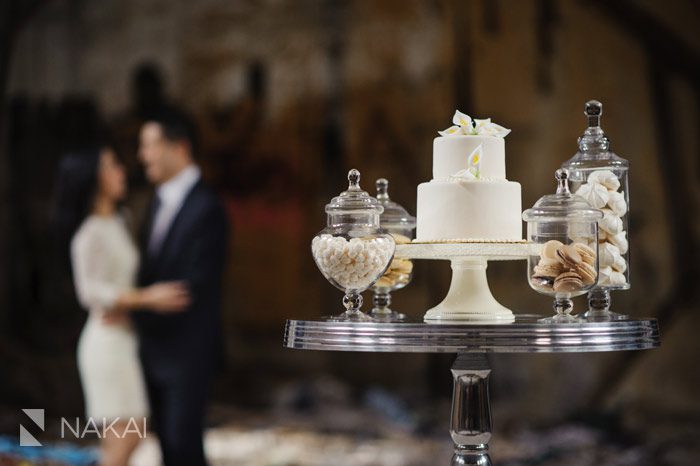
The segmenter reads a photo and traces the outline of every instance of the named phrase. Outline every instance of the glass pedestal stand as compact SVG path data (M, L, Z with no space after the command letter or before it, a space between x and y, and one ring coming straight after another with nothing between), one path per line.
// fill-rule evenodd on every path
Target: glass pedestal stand
M372 303L373 303L373 307L369 314L370 317L378 321L391 322L397 322L402 321L406 318L405 314L394 311L390 309L391 303L391 291L374 291Z
M430 323L470 322L479 323L510 323L514 321L514 314L493 297L488 284L486 272L488 261L505 260L526 260L533 245L523 242L504 243L492 242L472 242L468 243L416 243L397 245L395 256L414 259L451 260L452 276L449 291L441 303L426 312L424 320Z
M513 324L452 324L357 322L299 321L289 320L286 325L284 343L288 349L369 352L434 353L456 353L457 357L452 369L453 389L450 426L449 430L454 444L454 453L450 466L468 465L479 466L493 465L487 449L492 435L492 422L489 391L489 380L491 372L485 353L593 352L652 349L660 345L660 337L656 320L650 319L546 324L537 322L539 315L515 315Z
M613 291L617 288L599 287L591 290L588 294L588 309L583 315L584 318L590 321L598 321L621 320L628 319L628 316L623 314L617 313L610 310L611 302L611 291ZM616 289L625 290L629 288L629 284Z

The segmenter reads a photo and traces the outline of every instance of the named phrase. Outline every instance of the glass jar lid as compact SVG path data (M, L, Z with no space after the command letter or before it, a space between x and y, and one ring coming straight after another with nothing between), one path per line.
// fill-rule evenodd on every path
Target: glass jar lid
M543 196L536 202L532 208L524 211L522 215L523 220L528 222L545 221L571 221L594 222L602 218L604 214L599 210L594 208L582 197L571 193L568 186L569 173L567 169L558 169L555 174L558 185L556 193Z
M384 210L380 217L381 226L384 228L399 228L409 230L416 228L416 218L410 215L404 207L390 199L388 192L388 188L389 184L388 180L383 178L376 180L377 198L378 202L383 206Z
M330 215L343 214L381 214L384 210L382 204L375 198L371 196L360 188L360 172L355 169L351 169L348 173L348 178L349 184L348 189L342 192L331 200L325 207L325 212Z
M591 100L585 103L584 114L587 119L588 125L583 135L578 138L578 142L579 150L574 156L563 164L562 167L567 168L584 168L590 165L591 162L604 163L611 166L625 167L629 167L629 162L625 159L619 156L610 150L610 140L605 134L600 124L603 111L603 107L602 103L596 100Z

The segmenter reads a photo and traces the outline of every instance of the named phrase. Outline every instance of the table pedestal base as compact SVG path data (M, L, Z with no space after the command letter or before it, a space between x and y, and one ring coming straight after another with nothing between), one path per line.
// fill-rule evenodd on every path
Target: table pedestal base
M471 354L459 354L451 370L453 377L453 391L450 426L450 433L455 445L455 451L450 466L469 465L492 466L488 451L488 443L491 437L492 424L489 391L489 376L491 371L485 353L473 353Z

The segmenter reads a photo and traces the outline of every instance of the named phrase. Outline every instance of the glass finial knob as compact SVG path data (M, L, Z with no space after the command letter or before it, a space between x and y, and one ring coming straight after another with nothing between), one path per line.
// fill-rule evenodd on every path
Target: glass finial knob
M584 113L588 119L588 127L600 127L600 118L603 112L603 108L602 103L596 100L591 100L585 103Z
M556 170L555 175L558 184L557 189L557 194L570 194L569 185L568 183L569 179L569 171L566 169L561 169Z
M360 172L356 169L351 169L348 173L349 189L359 189L360 176Z
M380 199L388 199L388 187L389 183L387 179L383 178L381 178L376 180L377 198Z

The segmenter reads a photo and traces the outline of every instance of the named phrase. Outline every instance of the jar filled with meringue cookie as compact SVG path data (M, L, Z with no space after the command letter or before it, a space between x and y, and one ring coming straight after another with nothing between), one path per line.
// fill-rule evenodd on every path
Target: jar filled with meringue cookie
M412 278L413 272L413 262L409 259L395 256L390 265L382 277L372 286L373 296L373 307L370 314L375 320L387 322L405 321L406 315L391 309L391 292L401 289L408 285ZM383 230L392 235L396 244L407 244L411 242L416 226L416 218L408 213L404 207L390 199L388 190L389 186L388 180L381 178L376 181L377 199L384 209L380 217L380 224Z
M525 210L522 217L527 223L527 238L531 245L531 251L528 257L528 266L527 275L530 286L536 291L554 298L555 315L539 321L543 323L574 323L580 319L572 314L574 306L572 298L585 294L595 286L599 277L598 222L603 216L600 210L593 208L582 198L571 193L568 182L568 170L558 169L555 175L558 184L556 193L544 196L537 201L532 208Z
M327 218L327 227L313 238L311 247L314 260L320 271L329 282L344 292L343 303L346 310L340 315L329 319L335 321L372 321L371 317L363 313L361 309L363 299L361 293L369 288L385 273L393 258L395 249L395 242L392 236L380 228L380 216L385 209L379 201L360 188L360 171L353 169L348 172L349 188L332 199L325 207Z
M600 275L598 283L589 293L588 299L589 309L584 315L588 320L613 320L626 319L625 315L610 311L610 292L614 290L625 290L630 288L629 245L628 231L629 223L629 162L610 151L610 141L601 128L602 103L592 100L585 104L584 114L587 118L588 126L583 135L578 139L579 151L561 166L569 171L571 190L603 213L603 218L598 221L599 229L598 242Z

